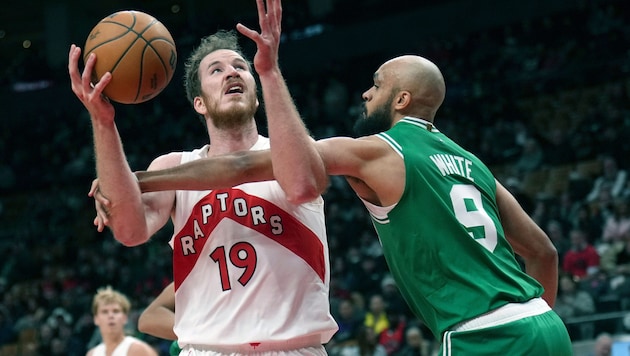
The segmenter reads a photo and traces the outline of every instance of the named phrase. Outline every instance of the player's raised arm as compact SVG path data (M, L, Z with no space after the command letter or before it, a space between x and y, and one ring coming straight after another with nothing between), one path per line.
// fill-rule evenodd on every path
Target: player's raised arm
M110 225L116 239L126 245L135 245L145 242L149 237L147 226L144 215L144 209L137 184L128 164L124 153L121 140L114 119L115 112L113 106L102 94L102 90L111 80L111 73L105 73L96 84L92 86L91 79L93 68L97 59L95 55L89 55L83 73L79 73L78 62L81 55L81 49L73 44L70 49L68 67L73 91L89 112L92 124L97 173L99 180L99 190L112 202L107 212Z
M312 140L307 131L292 100L278 63L278 51L281 33L282 6L280 0L257 0L258 15L261 32L257 33L241 24L237 24L238 31L255 42L257 46L257 52L254 58L254 65L260 79L266 112L274 114L267 117L274 172L275 177L286 193L288 200L295 204L313 200L319 196L328 185L328 179L322 161L313 145L302 144L307 140Z

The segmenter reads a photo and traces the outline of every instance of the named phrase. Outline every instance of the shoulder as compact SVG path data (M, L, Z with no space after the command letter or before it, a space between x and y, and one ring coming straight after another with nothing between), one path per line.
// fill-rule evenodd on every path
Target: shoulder
M317 141L317 147L329 171L328 173L334 175L352 175L353 171L347 171L381 159L386 159L397 155L390 145L384 140L376 136L368 136L360 138L338 137L324 139Z
M151 163L148 168L148 170L156 170L170 168L178 165L181 163L183 152L173 152L156 157Z
M133 338L133 341L130 346L127 354L136 356L156 356L158 355L154 348L147 343L137 338Z
M343 136L327 138L316 141L316 145L319 147L344 147L352 149L362 148L373 149L382 149L383 147L387 147L387 145L383 139L376 135L369 135L371 136L359 137L361 138L343 137Z
M101 343L99 344L88 350L88 351L86 354L86 356L93 356L104 355L104 344Z

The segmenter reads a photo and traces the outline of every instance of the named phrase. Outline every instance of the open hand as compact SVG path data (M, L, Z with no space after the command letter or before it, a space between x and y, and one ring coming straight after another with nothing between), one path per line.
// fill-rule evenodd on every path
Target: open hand
M70 46L68 68L72 90L86 108L90 114L92 119L98 122L113 122L115 111L113 105L110 103L108 98L103 95L102 91L108 85L112 78L111 73L106 72L94 86L91 81L94 66L97 59L95 54L90 54L87 59L83 73L79 73L78 62L81 55L81 49L74 44Z
M278 50L280 41L281 31L282 8L280 0L256 0L261 31L260 33L250 29L242 24L237 24L236 28L240 33L254 41L257 46L257 52L254 58L254 66L256 71L259 75L263 75L278 67Z

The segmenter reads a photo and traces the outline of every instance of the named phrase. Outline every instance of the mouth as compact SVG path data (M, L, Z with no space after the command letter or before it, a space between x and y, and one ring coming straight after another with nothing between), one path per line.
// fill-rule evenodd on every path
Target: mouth
M239 94L243 94L244 92L244 88L242 84L236 83L232 83L234 84L229 85L226 90L225 93L226 95Z

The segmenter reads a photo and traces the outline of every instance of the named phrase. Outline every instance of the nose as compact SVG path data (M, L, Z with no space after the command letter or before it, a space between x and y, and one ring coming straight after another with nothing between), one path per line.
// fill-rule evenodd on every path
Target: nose
M230 78L240 77L240 75L236 67L232 66L229 66L227 72L226 72L228 80Z
M361 97L363 100L364 101L369 101L371 98L371 89L373 88L370 88L364 92L363 93L361 96Z

